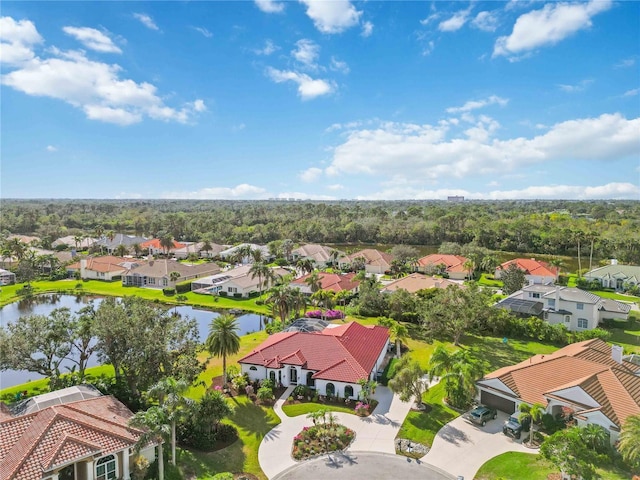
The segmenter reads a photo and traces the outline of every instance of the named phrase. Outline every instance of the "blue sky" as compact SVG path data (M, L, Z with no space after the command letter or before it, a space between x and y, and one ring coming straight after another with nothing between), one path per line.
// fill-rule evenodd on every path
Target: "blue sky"
M350 2L346 0L285 2L262 0L254 2L3 2L1 24L1 197L12 198L413 199L441 199L457 194L479 199L536 198L598 199L621 198L640 199L640 2L531 2Z

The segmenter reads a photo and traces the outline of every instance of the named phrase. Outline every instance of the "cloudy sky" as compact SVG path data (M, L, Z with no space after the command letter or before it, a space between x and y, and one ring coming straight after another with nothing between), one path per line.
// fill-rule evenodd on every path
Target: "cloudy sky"
M1 197L6 198L151 198L236 199L290 198L309 199L440 199L456 194L478 199L547 198L587 199L620 198L640 199L640 2L599 0L586 2L408 2L290 1L259 0L239 2L4 2L0 22L1 54Z

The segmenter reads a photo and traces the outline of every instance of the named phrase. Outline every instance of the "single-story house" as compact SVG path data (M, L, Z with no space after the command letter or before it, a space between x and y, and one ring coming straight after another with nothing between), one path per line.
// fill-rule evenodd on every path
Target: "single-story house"
M79 385L30 398L18 404L13 411L2 404L0 411L0 470L3 480L56 480L60 479L93 480L119 479L130 480L134 458L134 447L143 433L140 429L131 427L128 423L133 414L127 407L112 396L104 396L96 389L87 385ZM139 452L150 462L154 462L158 444L151 443Z
M156 238L140 243L140 247L144 250L147 250L148 254L151 255L165 254L167 251L161 244L161 240ZM186 248L187 244L179 242L172 240L172 247L170 248L168 253L174 253L177 249L181 249Z
M468 268L464 266L468 259L459 255L441 254L430 254L419 259L417 269L420 272L432 275L433 274L447 274L450 279L463 280L469 276Z
M610 433L612 444L617 440L621 428L628 416L640 414L640 366L623 359L621 346L609 345L601 339L592 339L567 346L551 354L536 355L515 365L501 368L487 375L477 383L478 399L481 403L509 413L517 412L521 403L531 404L540 403L546 406L546 412L555 416L569 411L581 426L594 423L603 427Z
M227 248L226 246L212 243L209 244L211 248L205 252L203 249L205 242L200 242L192 243L184 241L185 247L173 250L174 256L179 259L185 259L191 255L195 254L202 258L216 258L221 252Z
M102 237L93 244L95 246L105 250L108 254L113 254L119 245L123 245L128 248L132 247L135 244L141 244L149 240L145 237L133 235L127 235L120 233L114 235L111 239L105 236Z
M364 249L357 252L339 258L338 263L341 268L349 268L355 263L362 262L366 273L371 274L383 274L390 270L393 259L393 256L387 253L381 252L375 249Z
M264 285L266 279L255 276L250 272L251 266L242 266L244 274L238 274L232 270L224 272L229 278L217 283L209 293L234 297L241 297L246 298L261 291L265 291L272 286L272 284ZM276 279L292 274L289 270L279 267L273 267L271 270ZM263 285L259 285L262 281Z
M534 258L529 259L523 258L516 258L503 263L496 268L494 275L496 279L500 279L502 272L508 269L511 264L516 266L525 273L525 278L529 284L542 284L547 285L555 283L558 279L559 269L551 266L545 262L537 260Z
M504 308L526 316L540 316L552 324L563 324L571 331L578 331L594 329L605 319L617 319L626 320L630 311L630 306L625 303L610 299L603 298L587 291L572 287L568 287L538 284L530 284L497 303L497 307Z
M72 275L79 271L81 279L89 279L109 281L120 280L123 274L142 263L142 261L134 258L120 257L108 255L109 256L103 256L84 258L77 262L67 266L67 272Z
M266 245L262 245L242 243L233 247L228 248L218 253L220 258L226 261L234 261L238 260L235 258L239 249L244 248L248 246L253 250L260 250L263 256L266 261L270 261L274 259L273 255L270 253L269 249ZM250 263L254 260L249 256L245 256L241 262L243 264Z
M14 273L4 269L0 269L0 285L9 285L14 284L16 280L16 276Z
M35 243L40 243L41 239L40 237L34 236L16 234L12 234L7 236L7 240L17 239L22 243L28 245L37 244Z
M361 379L374 380L378 370L382 368L389 344L389 333L387 328L380 326L364 326L355 322L339 325L331 325L318 333L290 332L280 332L272 335L250 353L239 360L242 373L246 373L251 380L270 379L283 386L304 385L315 388L319 395L336 396L344 398L357 399L361 389L357 382Z
M432 288L445 289L449 286L464 287L461 284L441 277L429 276L419 273L413 273L411 274L386 284L381 290L382 293L390 293L400 289L403 289L410 293L415 293L421 290L432 289Z
M339 274L322 272L318 272L318 276L320 281L320 289L336 292L347 291L354 294L358 292L360 281L355 279L356 273ZM312 292L310 287L305 281L313 274L308 274L294 280L294 281L289 284L291 287L296 288L306 294L311 295Z
M295 261L309 259L320 269L330 266L336 260L336 256L343 256L345 254L333 248L316 244L305 244L291 251L292 261Z
M608 265L594 269L585 274L584 277L587 280L598 280L604 288L613 288L617 290L622 290L625 285L636 285L640 284L640 266L632 265L621 265L614 261L611 265Z
M185 281L195 279L220 272L220 267L214 263L207 263L195 265L184 264L174 260L168 259L157 259L144 262L130 269L122 275L122 282L124 286L132 286L154 288L168 288L175 287L175 284ZM171 275L174 271L181 275L176 281L171 280Z
M75 239L76 237L72 235L68 235L57 239L50 245L55 248L61 245L65 245L72 248L79 248L80 250L84 250L90 248L98 239L87 237L81 237L80 241L76 243Z

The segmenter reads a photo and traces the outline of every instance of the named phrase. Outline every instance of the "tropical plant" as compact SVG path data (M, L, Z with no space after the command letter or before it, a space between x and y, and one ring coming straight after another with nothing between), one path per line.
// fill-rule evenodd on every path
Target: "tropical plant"
M164 454L161 442L171 437L171 429L170 422L164 410L157 406L153 406L145 411L140 411L136 413L130 418L129 423L132 427L142 429L143 432L134 446L134 452L139 453L141 449L145 448L152 442L159 443L157 448L158 454L158 476L159 480L164 480Z
M261 261L254 261L249 271L252 279L258 278L259 295L262 297L263 287L271 283L275 280L275 276L272 269L266 264Z
M408 330L406 326L395 320L391 325L389 331L392 341L394 341L396 345L396 358L400 358L401 354L401 345L402 341L408 337Z
M599 425L591 423L589 423L580 430L582 440L594 451L601 454L607 454L610 450L610 434L605 428Z
M211 321L210 328L210 332L205 342L206 349L214 356L222 357L223 361L223 385L227 386L227 368L226 364L227 356L235 354L240 350L240 339L237 333L239 329L236 318L230 314L222 314Z
M313 271L304 281L306 285L308 285L311 291L312 295L321 289L322 279L318 271Z
M172 283L175 283L181 276L181 274L180 273L176 271L173 271L169 273L169 278Z
M593 451L585 447L583 440L582 440L579 427L573 427L567 429L561 430L546 438L541 445L540 449L540 453L542 457L548 460L566 475L575 476L584 480L592 480L595 476L594 461L598 458Z
M294 305L294 290L298 290L291 287L281 286L274 286L268 291L268 295L265 301L268 304L270 304L275 315L273 316L278 316L283 325L286 324Z
M461 349L454 352L449 351L442 345L438 345L431 356L429 363L429 374L430 378L439 377L444 381L444 386L448 401L454 406L460 408L466 407L473 397L475 393L475 381L482 377L484 370L484 364L480 361L471 356L470 351Z
M118 256L123 257L126 255L127 255L128 251L127 247L123 244L121 244L117 246L114 253Z
M405 356L396 363L396 372L394 376L388 383L389 388L394 392L399 394L401 401L408 402L413 398L418 410L423 408L422 396L428 391L428 386L424 379L425 373L416 360L412 360L409 356Z
M532 405L525 403L521 403L519 408L520 412L518 418L521 424L530 423L531 427L529 433L529 446L533 445L534 433L535 426L539 424L542 420L542 418L546 410L545 406L539 403L535 403Z
M174 247L174 241L173 237L169 234L165 234L160 237L159 242L160 245L163 249L166 256L168 256L170 252Z
M624 459L628 464L634 468L636 472L640 473L640 415L635 415L627 417L627 418L623 426L619 441L618 448Z

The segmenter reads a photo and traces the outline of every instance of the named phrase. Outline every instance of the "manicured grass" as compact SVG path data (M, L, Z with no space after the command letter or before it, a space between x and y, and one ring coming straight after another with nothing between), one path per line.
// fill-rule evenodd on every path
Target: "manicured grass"
M488 274L484 273L482 273L480 277L477 281L478 284L482 286L486 286L496 288L502 288L503 286L503 282L492 278L488 278Z
M626 322L622 321L616 322L617 327L611 329L612 334L610 342L620 344L624 347L625 351L631 352L640 353L640 320L634 316L630 316L630 320Z
M345 407L329 404L323 404L311 402L304 402L304 403L285 405L282 407L285 414L290 417L293 417L301 415L305 415L323 409L333 412L341 412L355 415L354 408Z
M396 437L406 439L426 445L430 447L432 444L436 434L445 424L451 421L461 414L448 407L443 403L444 393L444 388L443 384L439 383L423 395L423 401L427 404L429 411L422 412L410 411L403 423Z

